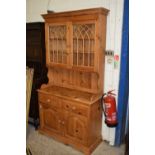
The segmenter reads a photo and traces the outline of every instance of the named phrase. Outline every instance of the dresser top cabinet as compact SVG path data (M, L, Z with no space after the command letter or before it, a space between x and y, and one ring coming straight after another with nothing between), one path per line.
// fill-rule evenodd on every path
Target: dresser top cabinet
M47 66L53 66L62 67L70 69L79 70L89 72L89 71L94 72L99 72L100 58L100 53L104 51L105 46L104 41L105 38L102 37L104 29L105 24L100 23L106 23L106 17L108 10L101 8L95 9L88 9L80 11L74 11L55 13L50 13L42 16L45 20L46 38L46 50L47 48L46 60Z
M95 93L95 94L103 92L103 82L104 60L105 47L106 33L106 18L109 10L102 8L96 8L94 9L88 9L76 11L72 11L55 13L50 13L42 15L45 21L45 31L46 53L46 66L48 67L48 71L49 85L54 85L58 86L91 93Z

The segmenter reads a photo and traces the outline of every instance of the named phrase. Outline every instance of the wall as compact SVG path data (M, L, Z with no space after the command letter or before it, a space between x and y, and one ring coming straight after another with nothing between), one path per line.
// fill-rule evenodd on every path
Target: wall
M26 0L26 22L32 22L43 21L43 17L42 19L41 14L43 14L47 13L47 8L49 1L50 0Z
M52 10L56 12L63 11L74 10L90 8L100 7L104 7L110 10L109 14L107 18L107 29L106 46L106 50L110 50L114 51L114 55L116 55L120 56L121 50L122 25L123 11L123 6L124 0L64 0L27 0L27 5L26 12L27 10L26 22L30 22L43 21L43 20L40 14L48 13L47 12L47 10ZM107 92L108 90L115 89L116 96L116 100L117 99L119 79L120 66L120 62L119 60L117 65L114 68L114 59L111 64L108 64L107 61L108 57L106 57L105 70L105 82L104 91ZM103 124L102 133L103 139L109 141L110 145L114 145L115 137L115 128L109 128L105 125L104 120L104 115L103 118Z

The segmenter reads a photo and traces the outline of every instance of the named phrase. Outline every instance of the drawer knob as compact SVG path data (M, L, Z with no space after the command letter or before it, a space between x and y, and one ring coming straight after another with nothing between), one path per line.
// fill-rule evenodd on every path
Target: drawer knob
M75 110L76 109L75 105L73 108L72 106L72 110Z
M47 99L48 104L50 101L50 99Z
M63 120L62 122L63 126L65 123Z
M67 106L66 104L66 108L69 108L68 104Z

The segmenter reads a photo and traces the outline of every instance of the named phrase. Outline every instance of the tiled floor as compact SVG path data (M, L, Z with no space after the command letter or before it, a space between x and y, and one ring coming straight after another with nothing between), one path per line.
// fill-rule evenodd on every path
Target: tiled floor
M54 139L51 138L40 134L40 133L37 132L39 131L35 131L34 127L33 127L29 125L27 133L27 144L30 148L32 152L32 155L82 155L84 154L74 149L70 146L64 145L64 144L54 140ZM124 150L125 146L123 145L120 147L115 147L109 146L106 142L102 142L96 149L92 154L93 155L124 155Z

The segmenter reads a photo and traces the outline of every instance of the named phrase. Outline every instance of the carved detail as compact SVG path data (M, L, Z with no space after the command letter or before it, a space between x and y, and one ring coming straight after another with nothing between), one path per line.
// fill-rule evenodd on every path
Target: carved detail
M95 35L95 24L77 24L73 25L73 51L74 53L73 64L77 66L94 66L94 53Z
M66 47L67 49L66 36L67 38L66 32L67 34L66 29L66 25L58 25L60 26L56 25L58 26L49 26L49 33L50 49L50 62L57 63L65 63L66 65L67 61L67 54Z

